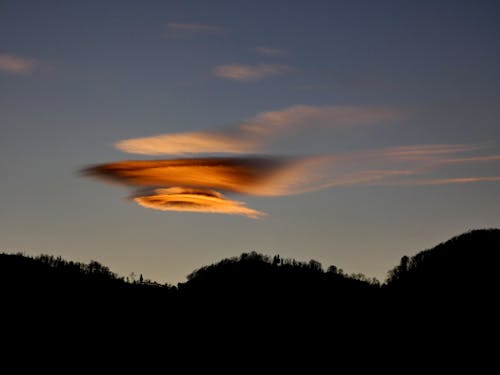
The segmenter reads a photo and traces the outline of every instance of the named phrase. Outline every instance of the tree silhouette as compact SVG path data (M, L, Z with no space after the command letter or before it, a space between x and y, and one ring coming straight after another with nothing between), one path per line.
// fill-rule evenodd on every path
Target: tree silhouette
M494 307L499 290L498 271L500 248L500 229L471 231L410 257L405 255L396 267L389 271L387 281L382 286L377 280L358 273L349 275L332 264L324 271L320 262L313 260L304 262L275 255L271 257L253 251L194 270L185 281L175 286L158 284L140 275L137 283L135 273L130 274L130 282L96 261L84 264L48 255L29 257L22 254L0 254L0 289L4 311L11 310L19 314L26 311L46 312L47 316L60 316L60 312L86 319L126 317L130 321L159 325L183 323L194 326L219 324L236 330L245 324L262 327L281 327L280 318L294 321L289 327L293 332L314 322L326 326L333 324L359 329L378 327L397 336L402 327L416 327L425 332L439 323L443 328L449 316L459 317L463 323L471 321L492 323L496 318L488 318Z

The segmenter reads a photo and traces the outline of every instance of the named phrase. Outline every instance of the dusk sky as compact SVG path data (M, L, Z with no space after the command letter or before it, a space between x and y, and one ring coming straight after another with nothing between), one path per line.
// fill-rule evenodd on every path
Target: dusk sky
M404 254L412 255L472 228L500 227L500 3L496 1L13 1L0 1L0 251L60 255L68 260L99 261L123 276L135 273L160 282L178 283L195 268L249 251L316 261L382 280Z

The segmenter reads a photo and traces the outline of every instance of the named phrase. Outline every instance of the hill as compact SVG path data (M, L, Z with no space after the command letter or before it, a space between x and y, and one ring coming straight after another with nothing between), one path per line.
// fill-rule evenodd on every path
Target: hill
M389 271L387 281L382 285L376 280L367 278L360 274L348 275L333 265L324 270L319 262L312 260L306 263L277 256L273 258L253 252L200 268L187 276L187 281L176 286L164 285L146 280L131 282L111 272L109 268L93 261L88 264L69 261L46 255L31 257L20 254L0 254L0 288L4 301L13 301L48 311L64 305L74 311L115 312L156 316L160 315L183 314L204 309L205 313L230 314L271 311L292 312L298 316L300 311L321 315L350 316L354 314L379 317L388 311L406 314L413 308L423 309L450 306L482 305L483 301L493 301L499 290L497 269L500 247L500 229L469 231L411 257L404 256L399 265Z

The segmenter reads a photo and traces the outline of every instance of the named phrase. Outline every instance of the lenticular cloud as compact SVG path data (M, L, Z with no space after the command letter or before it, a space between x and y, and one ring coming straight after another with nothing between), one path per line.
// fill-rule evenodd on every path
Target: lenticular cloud
M233 214L256 218L262 217L264 213L249 208L242 202L231 200L221 193L244 194L265 196L282 195L294 181L293 171L298 162L291 159L279 158L212 158L130 161L123 161L92 166L82 171L85 175L99 178L137 188L131 199L142 206L163 211L188 211Z
M182 211L195 212L216 213L236 215L241 215L256 219L266 214L247 207L246 208L245 203L228 199L223 195L216 191L208 189L197 189L178 187L165 188L153 189L145 191L139 191L131 198L138 204L144 207L164 211Z
M480 152L483 148L477 145L440 145L414 145L305 157L248 157L244 156L181 158L157 160L133 160L105 163L88 167L82 171L84 175L102 179L133 188L131 200L143 207L163 211L203 212L236 215L257 219L266 214L228 196L234 195L279 196L304 193L328 188L365 185L392 185L409 186L496 181L500 181L500 176L476 176L434 175L438 171L446 171L445 167L466 163L500 162L500 155L469 154ZM217 153L250 154L268 147L272 140L280 134L301 131L309 131L315 127L325 127L338 130L354 126L392 120L398 116L399 111L388 108L294 106L277 111L262 113L230 129L215 131L187 132L124 140L117 143L116 147L123 151L147 155L176 155Z
M89 176L98 177L130 186L145 187L165 187L178 186L190 188L198 188L217 189L226 192L259 195L276 195L272 193L279 187L274 185L288 169L293 167L294 163L292 159L278 158L217 158L180 159L128 161L124 161L102 164L86 168L83 173Z

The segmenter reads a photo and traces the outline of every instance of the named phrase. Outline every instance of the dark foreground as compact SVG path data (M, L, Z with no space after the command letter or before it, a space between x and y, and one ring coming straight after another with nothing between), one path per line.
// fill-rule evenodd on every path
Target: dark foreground
M250 253L198 269L188 276L188 281L175 286L158 284L147 280L131 282L114 274L106 267L96 262L82 264L47 256L32 258L21 255L0 254L0 286L4 327L14 328L26 333L42 330L47 334L62 333L73 339L80 336L96 335L100 340L139 332L158 335L164 340L172 340L181 331L184 340L198 342L209 337L230 337L236 341L256 339L263 345L273 338L322 337L334 341L347 335L356 342L358 336L362 345L371 345L364 341L368 337L375 342L388 339L394 344L413 338L424 341L427 345L438 345L440 339L449 342L466 337L481 337L495 332L498 320L500 229L471 231L410 257L403 257L399 265L390 271L384 285L360 275L348 275L332 265L325 271L317 261L307 263ZM307 339L300 339L301 345L307 345Z

